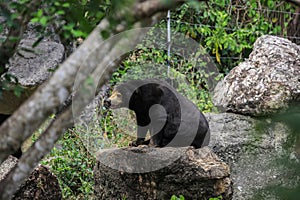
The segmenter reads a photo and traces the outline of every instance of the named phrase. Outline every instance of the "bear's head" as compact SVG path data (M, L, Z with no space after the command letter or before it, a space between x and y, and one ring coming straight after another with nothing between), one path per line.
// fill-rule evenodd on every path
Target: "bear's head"
M109 107L113 109L125 107L129 108L129 102L130 98L133 94L134 93L134 89L130 84L126 83L122 83L114 87L114 88L110 97L105 100L105 103L106 107Z
M107 99L106 98L105 103L106 107L109 107L113 109L124 107L134 110L139 104L139 108L144 105L148 105L148 106L159 103L161 97L163 93L163 86L155 81L153 80L133 80L131 81L125 82L120 84L115 87L113 91L111 96Z
M105 106L108 107L112 108L113 109L123 107L125 106L122 106L123 102L122 100L123 96L119 91L115 90L113 90L112 94L109 98L105 100Z

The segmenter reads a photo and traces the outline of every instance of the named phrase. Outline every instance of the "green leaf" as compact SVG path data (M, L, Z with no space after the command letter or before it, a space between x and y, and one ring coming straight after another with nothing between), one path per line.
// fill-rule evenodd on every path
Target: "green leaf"
M32 18L31 21L32 23L36 23L39 22L39 18Z
M64 15L65 13L65 11L64 10L60 10L55 13L58 15Z
M36 14L37 19L38 18L41 18L43 14L43 10L41 9L39 9Z
M70 3L65 3L61 6L66 8L70 7Z
M278 20L279 19L275 17L273 18L272 19L272 23L276 23Z
M16 96L19 97L20 97L23 91L24 91L23 88L22 88L18 86L16 86L13 91Z
M110 32L109 32L105 30L104 30L102 31L101 32L101 36L105 39L106 39L110 36Z
M61 5L60 2L56 1L54 3L55 6L60 6Z
M45 16L43 16L39 21L42 26L47 26L48 18Z

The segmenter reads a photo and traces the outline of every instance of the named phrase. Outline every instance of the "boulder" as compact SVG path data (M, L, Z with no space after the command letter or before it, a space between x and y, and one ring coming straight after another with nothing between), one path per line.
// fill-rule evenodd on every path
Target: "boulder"
M274 36L266 35L257 39L252 52L247 60L231 70L227 76L221 81L217 85L214 90L213 101L216 107L222 111L238 113L246 115L259 116L264 116L275 113L279 111L286 110L291 103L300 103L300 47L286 39Z
M50 172L48 168L40 164L31 174L26 180L20 187L14 195L13 200L30 200L34 199L45 200L53 200L62 199L62 194L57 177L52 173ZM5 178L5 177L9 172L17 163L18 159L11 156L0 165L0 181Z
M232 198L232 183L230 177L230 171L228 165L223 162L207 147L196 149L189 147L174 148L174 147L157 148L145 147L134 147L132 148L117 148L104 150L100 150L97 155L97 163L94 169L95 183L95 198L100 199L170 199L172 195L178 196L182 195L187 199L207 199L221 195L224 200Z
M40 42L34 49L32 45L36 42L37 38L31 38L32 36L31 34L29 39L26 38L21 41L18 48L18 52L10 59L8 67L8 74L12 75L18 79L19 85L23 90L20 97L18 97L14 94L13 89L14 85L10 86L13 88L10 90L4 90L0 97L0 114L12 114L19 106L23 102L34 92L36 88L49 78L55 68L63 61L64 55L64 46L57 42L45 40Z
M225 162L229 164L231 172L231 177L233 184L233 200L248 199L281 199L272 191L267 191L266 188L273 186L283 186L282 182L289 190L298 185L295 180L299 180L300 174L292 168L286 169L290 162L298 167L297 161L292 150L284 148L290 134L289 128L285 125L279 122L275 122L270 119L255 119L251 117L230 113L226 113L216 114L210 113L205 115L209 122L211 130L211 141L209 147ZM253 195L261 195L258 197Z
M21 85L25 87L30 87L34 86L39 85L49 78L49 77L58 65L62 62L64 54L64 46L56 42L48 41L42 41L35 47L31 47L37 39L23 39L20 43L18 49L18 54L16 54L10 59L8 73L14 75L18 80Z

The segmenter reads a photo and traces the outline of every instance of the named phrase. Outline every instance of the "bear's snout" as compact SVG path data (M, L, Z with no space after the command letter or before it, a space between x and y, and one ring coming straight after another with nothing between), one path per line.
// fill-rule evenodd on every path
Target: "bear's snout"
M114 109L122 107L123 103L122 94L119 92L115 90L113 91L111 96L105 100L104 99L104 104L106 104L107 108L109 108Z
M110 108L111 106L111 100L109 98L105 98L107 99L104 99L104 107L106 108Z

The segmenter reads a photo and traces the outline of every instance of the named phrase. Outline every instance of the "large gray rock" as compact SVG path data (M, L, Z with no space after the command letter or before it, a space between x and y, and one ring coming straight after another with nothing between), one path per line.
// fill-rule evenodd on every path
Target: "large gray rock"
M98 199L154 199L170 199L172 195L182 195L187 199L208 199L211 197L222 195L224 200L232 198L232 184L229 177L230 171L227 164L223 162L207 147L199 149L188 147L175 148L169 147L164 148L134 147L135 148L112 149L99 151L97 157L97 163L94 169L95 183L95 197Z
M299 180L300 176L291 169L286 170L286 163L277 164L280 160L291 155L283 146L287 140L290 131L287 126L281 123L276 123L269 119L259 120L246 116L229 113L222 113L220 114L205 114L208 120L211 128L211 141L209 145L220 158L230 165L231 173L231 177L233 181L233 199L238 200L255 198L253 196L261 191L262 199L280 199L275 194L269 193L265 190L266 187L274 185L278 185L282 186L283 182L288 188L292 188L296 185L294 180ZM292 164L295 160L288 159Z
M217 85L214 91L213 102L220 110L249 115L258 116L266 115L278 112L280 110L286 110L291 102L300 102L300 47L286 39L267 35L258 38L254 45L253 51L250 55L248 60L239 64L238 66L231 70L229 74L221 81Z
M36 88L49 78L55 68L63 61L64 53L64 46L59 43L51 41L41 41L34 49L32 46L36 40L36 38L31 38L29 39L23 39L20 43L18 53L13 56L10 60L8 67L8 73L14 76L18 79L19 85L23 90L20 97L17 97L14 93L13 89L8 91L4 90L0 97L0 114L12 114L19 106L23 102L34 92ZM12 88L15 86L13 84Z
M48 41L44 41L40 42L37 46L33 48L32 46L37 39L25 39L21 41L18 49L18 54L15 54L10 60L8 73L13 75L18 78L18 82L25 87L30 87L39 85L49 78L55 68L62 62L64 54L64 46L56 42Z

